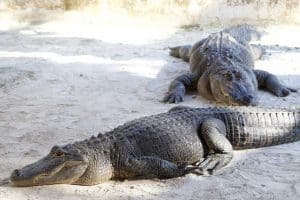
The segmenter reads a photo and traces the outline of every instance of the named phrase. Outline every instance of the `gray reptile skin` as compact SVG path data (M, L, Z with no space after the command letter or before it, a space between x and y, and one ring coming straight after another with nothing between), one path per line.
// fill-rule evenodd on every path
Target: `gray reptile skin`
M27 186L63 183L67 184L94 185L111 179L144 178L169 178L181 176L187 173L204 174L214 174L221 168L227 165L233 157L233 150L256 148L294 142L300 140L300 109L273 109L249 107L194 108L179 106L173 108L168 112L137 119L124 124L108 132L86 140L62 146L54 146L47 156L38 161L12 173L11 178L12 184L16 186Z
M261 70L254 70L254 60L261 57L265 50L262 45L249 45L248 42L254 39L258 39L262 36L255 28L249 25L238 25L224 30L220 32L211 34L207 37L196 43L192 46L188 45L170 48L170 55L176 57L181 58L185 61L190 63L190 72L186 74L181 75L171 82L168 93L164 97L164 102L177 103L182 101L187 90L197 90L201 95L210 100L229 105L258 105L257 94L257 90L260 89L266 90L280 97L287 96L292 92L296 92L296 90L283 85L279 81L276 76L268 72Z

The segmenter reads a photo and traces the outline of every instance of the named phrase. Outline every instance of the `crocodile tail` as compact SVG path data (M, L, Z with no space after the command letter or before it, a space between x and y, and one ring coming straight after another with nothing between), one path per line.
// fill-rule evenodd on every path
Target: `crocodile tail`
M233 135L232 139L233 138L235 149L243 149L263 147L289 143L295 142L300 140L300 111L298 110L293 112L286 111L282 112L260 113L255 113L247 114L248 120L244 121L247 125L244 128L241 135L238 130Z
M234 26L225 29L222 31L229 34L238 41L243 44L245 43L249 43L251 41L261 40L260 39L262 35L262 32L260 31L255 27L251 25L247 24L242 24Z

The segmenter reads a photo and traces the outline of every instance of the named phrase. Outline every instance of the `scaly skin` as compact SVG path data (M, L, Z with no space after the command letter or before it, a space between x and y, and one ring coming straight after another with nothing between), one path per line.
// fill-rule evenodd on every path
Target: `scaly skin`
M94 185L112 179L136 178L140 177L147 178L169 178L181 176L187 173L204 174L214 174L221 168L229 163L233 155L233 150L262 147L293 142L300 140L300 109L272 109L244 107L237 108L231 107L205 108L174 107L169 112L133 120L108 132L86 140L63 146L54 146L47 156L38 161L12 173L11 178L12 184L16 186L27 186L63 183L67 184Z
M281 84L275 75L261 70L254 70L254 59L260 57L266 51L261 45L249 45L248 42L252 39L260 39L260 33L254 27L247 25L239 25L224 30L220 32L211 34L207 37L196 43L192 47L187 45L170 48L170 55L184 60L190 63L190 73L181 75L171 82L168 93L164 97L164 102L175 103L183 101L186 90L196 90L207 99L230 105L257 105L257 88L266 90L280 97L289 95L292 92L296 92L296 90L285 86Z

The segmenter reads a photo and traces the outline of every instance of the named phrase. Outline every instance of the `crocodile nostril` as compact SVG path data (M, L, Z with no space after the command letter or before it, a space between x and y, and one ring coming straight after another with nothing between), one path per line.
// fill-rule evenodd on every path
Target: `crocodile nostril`
M252 95L248 95L243 98L243 102L247 105L248 105L252 102L253 98L253 96Z
M248 102L249 101L253 100L253 96L252 95L248 95L247 98Z

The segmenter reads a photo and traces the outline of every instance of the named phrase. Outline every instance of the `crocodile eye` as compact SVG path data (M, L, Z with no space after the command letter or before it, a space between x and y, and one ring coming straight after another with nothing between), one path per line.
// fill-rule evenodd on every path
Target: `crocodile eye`
M52 154L52 157L60 157L64 156L64 152L60 150L58 150Z
M240 72L236 72L235 75L235 76L237 80L241 80L242 78L242 74Z
M228 81L232 81L233 79L232 74L228 73L224 74L225 79Z

